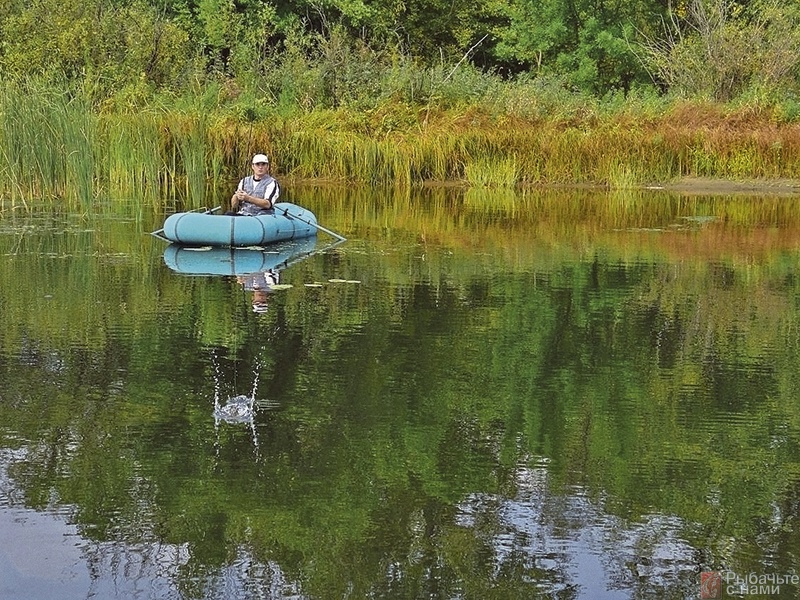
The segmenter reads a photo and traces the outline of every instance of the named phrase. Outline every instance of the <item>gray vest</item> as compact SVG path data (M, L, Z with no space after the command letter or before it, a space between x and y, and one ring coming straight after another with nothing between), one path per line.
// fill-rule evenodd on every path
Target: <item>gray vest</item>
M280 188L278 182L271 176L267 175L257 182L252 176L245 177L240 183L240 188L244 190L248 195L264 198L269 200L274 204L278 200L280 193ZM245 201L241 205L238 211L239 214L253 216L261 214L270 214L272 210L263 208L254 204Z

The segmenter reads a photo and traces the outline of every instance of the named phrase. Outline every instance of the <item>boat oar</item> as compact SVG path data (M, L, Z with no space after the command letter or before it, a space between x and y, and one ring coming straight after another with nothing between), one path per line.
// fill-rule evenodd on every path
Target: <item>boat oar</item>
M299 216L289 212L288 209L276 206L275 209L279 211L282 211L285 216L295 219L309 225L334 237L342 241L346 241L346 238L343 236L314 222L304 219Z

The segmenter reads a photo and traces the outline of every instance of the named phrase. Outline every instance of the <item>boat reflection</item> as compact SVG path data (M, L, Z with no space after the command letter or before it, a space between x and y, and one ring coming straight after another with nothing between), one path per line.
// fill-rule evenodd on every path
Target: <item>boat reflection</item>
M258 247L248 248L220 247L188 247L175 244L168 245L164 251L163 258L166 265L172 270L179 274L205 276L211 275L228 276L247 276L257 273L280 270L318 252L329 249L331 246L318 247L316 238L312 237L272 245L267 248Z

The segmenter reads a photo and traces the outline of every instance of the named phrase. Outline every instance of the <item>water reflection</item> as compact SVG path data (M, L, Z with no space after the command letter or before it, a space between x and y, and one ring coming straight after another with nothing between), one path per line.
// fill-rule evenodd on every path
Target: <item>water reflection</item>
M164 263L174 272L186 275L210 275L247 276L268 271L276 272L304 259L316 252L322 252L334 246L331 244L318 243L315 236L276 244L265 248L226 248L206 246L202 247L186 247L175 244L168 244L164 250Z
M643 515L637 522L628 522L605 511L601 499L591 498L585 489L578 487L567 489L563 495L552 493L546 458L529 464L521 464L516 471L517 492L514 496L482 494L470 495L459 505L455 525L475 531L492 557L491 578L500 582L514 572L523 582L528 579L531 598L539 595L563 597L617 598L640 597L696 597L696 578L701 566L695 549L682 537L687 525L679 519L663 515Z
M333 248L280 248L242 253L165 247L148 235L154 224L48 216L1 224L0 230L0 433L0 529L17 542L0 549L2 594L33 600L52 597L52 586L36 584L22 568L32 547L59 572L37 571L42 579L65 581L62 598L107 597L177 598L504 597L697 597L701 570L788 574L797 568L800 483L800 380L797 291L799 201L577 192L516 195L440 190L408 191L406 197L366 190L296 189L294 198L350 240ZM273 270L281 275L266 312L256 312L238 277Z

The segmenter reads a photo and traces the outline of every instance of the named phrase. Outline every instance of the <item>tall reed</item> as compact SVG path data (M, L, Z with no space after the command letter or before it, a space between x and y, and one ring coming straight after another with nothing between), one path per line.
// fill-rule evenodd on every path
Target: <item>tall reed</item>
M446 110L432 106L417 110L403 104L388 104L379 110L356 112L347 108L278 114L267 107L246 119L233 115L224 101L208 94L199 100L143 108L136 113L110 114L99 112L78 93L30 82L0 86L0 198L15 204L66 202L86 212L97 199L117 199L157 208L166 196L182 195L182 205L193 208L218 203L208 197L211 190L248 172L251 154L264 151L272 156L274 174L284 177L406 187L428 181L455 181L472 187L511 188L542 184L591 184L623 189L688 175L729 178L800 178L800 124L776 121L770 113L677 104L658 114L631 114L622 110L604 113L593 108L523 116L491 111L479 106Z
M65 203L71 208L87 212L98 197L156 206L166 194L182 193L187 204L195 207L205 204L207 190L226 177L226 145L214 145L221 138L213 134L205 116L149 109L135 114L98 114L81 95L55 91L48 87L30 83L26 86L12 84L2 87L0 94L0 198L14 205Z
M0 172L4 181L0 192L11 199L12 204L25 202L31 198L61 198L82 208L88 207L95 193L94 180L97 120L86 103L64 91L58 91L46 86L38 86L33 82L26 86L14 84L5 85L0 92Z
M492 160L488 158L481 158L471 161L464 166L464 175L467 182L474 187L500 187L511 188L515 187L519 179L519 170L514 156L510 157L504 157L498 160Z
M209 182L215 180L218 174L212 170L220 165L218 158L219 153L209 146L210 138L207 120L204 114L196 115L173 114L166 124L169 129L169 135L177 153L173 152L174 173L182 172L181 182L190 206L197 207L206 205L206 194Z
M102 119L101 128L106 148L97 174L98 178L106 182L108 195L112 198L126 197L133 193L138 194L142 201L148 204L156 205L160 202L161 192L175 175L167 173L162 160L162 138L158 120L148 113L138 113Z

